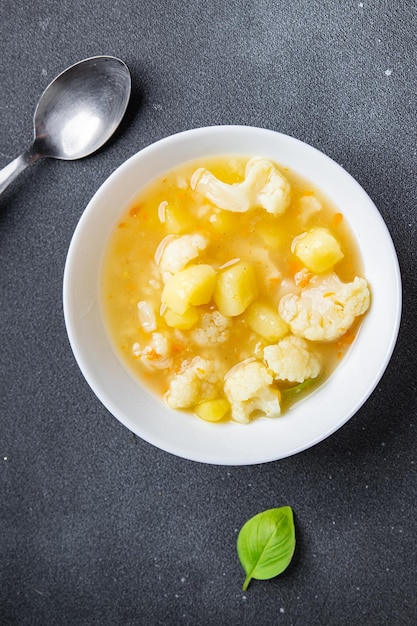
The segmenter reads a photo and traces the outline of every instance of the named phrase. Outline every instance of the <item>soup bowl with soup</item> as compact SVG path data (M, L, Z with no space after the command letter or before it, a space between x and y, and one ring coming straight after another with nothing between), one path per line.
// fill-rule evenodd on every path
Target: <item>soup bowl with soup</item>
M64 313L70 344L83 375L101 402L124 426L152 445L184 458L212 464L237 465L269 462L301 452L332 434L356 413L376 387L389 361L397 338L401 312L401 283L397 257L387 227L371 199L346 171L319 151L291 137L270 130L237 126L220 126L190 130L162 139L132 156L105 181L85 209L71 241L64 274Z

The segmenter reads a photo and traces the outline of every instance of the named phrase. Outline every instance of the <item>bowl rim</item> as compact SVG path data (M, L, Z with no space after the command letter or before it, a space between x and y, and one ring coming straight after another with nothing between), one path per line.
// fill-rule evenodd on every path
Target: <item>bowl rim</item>
M395 347L400 327L402 307L402 292L400 268L393 241L381 214L367 193L351 175L327 155L301 140L270 129L236 125L214 125L185 130L160 139L138 151L113 171L93 195L83 212L73 233L65 263L63 283L63 301L64 317L68 338L76 361L89 386L104 406L124 425L147 442L167 452L186 459L217 465L248 465L270 462L291 456L318 444L340 428L360 409L372 393L385 372ZM363 217L367 227L372 226L377 236L383 239L385 256L383 261L385 269L389 271L389 277L392 290L389 314L382 345L378 345L378 366L374 366L355 398L336 420L330 423L319 433L307 426L306 436L284 450L275 454L271 449L264 451L223 454L192 449L192 442L182 446L143 427L124 413L102 376L97 374L83 344L87 336L75 302L77 291L77 256L82 253L86 257L86 232L96 222L100 207L108 196L112 197L123 177L127 178L139 165L147 171L141 175L145 179L148 172L147 164L159 156L159 173L166 171L164 155L171 154L170 158L178 163L216 154L232 154L237 150L218 150L218 143L226 134L232 144L238 145L243 135L249 140L257 137L259 141L276 142L285 147L292 146L295 151L300 151L339 178L366 207ZM208 425L219 430L222 439L235 437L238 429L253 427L254 422L247 426L232 423ZM138 400L151 410L156 397L134 379L135 384L141 391L138 395ZM363 321L357 337L348 354L354 353L362 337L370 331L372 322L368 320L369 312ZM188 159L182 157L189 153L191 142L195 146L197 139L204 148L201 153ZM122 376L128 376L130 383L127 387L131 391L132 375L120 360L116 371ZM259 428L259 424L272 423L271 419L260 419L254 431L259 430L269 437L272 428ZM326 388L336 376L332 375L315 393L308 396L309 402ZM339 376L347 369L348 358L346 356L336 369ZM93 302L95 323L100 324L100 306ZM128 204L126 199L122 207L114 210L114 217L121 214ZM381 301L378 293L378 310L382 311L387 302ZM182 427L192 429L189 422L181 418ZM329 196L311 176L312 183ZM119 358L110 341L110 347L114 357ZM291 419L294 415L289 412L285 418ZM140 191L142 185L138 185L135 195ZM192 420L200 422L196 417L190 416ZM371 309L376 305L373 297ZM247 155L247 149L240 152ZM174 433L168 430L168 437ZM101 338L105 340L101 328ZM90 316L86 312L84 319Z

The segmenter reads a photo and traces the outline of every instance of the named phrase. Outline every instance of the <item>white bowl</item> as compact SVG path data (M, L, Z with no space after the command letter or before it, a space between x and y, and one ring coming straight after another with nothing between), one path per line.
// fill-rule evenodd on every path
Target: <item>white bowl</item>
M154 143L130 158L109 177L90 201L79 222L70 245L64 275L64 313L70 344L83 375L98 398L117 419L138 436L161 449L184 458L211 464L242 465L268 462L290 456L308 448L332 434L356 413L377 385L389 361L397 338L401 313L401 282L398 262L392 240L380 214L366 193L345 170L319 151L293 138L269 130L239 126L215 126L182 132ZM310 180L328 196L348 220L361 250L365 275L372 289L371 307L349 352L326 383L281 418L256 420L248 425L233 423L211 424L185 413L172 411L162 401L141 385L121 361L108 336L100 305L100 277L103 253L110 234L120 216L142 187L154 178L183 162L206 156L232 153L267 157Z

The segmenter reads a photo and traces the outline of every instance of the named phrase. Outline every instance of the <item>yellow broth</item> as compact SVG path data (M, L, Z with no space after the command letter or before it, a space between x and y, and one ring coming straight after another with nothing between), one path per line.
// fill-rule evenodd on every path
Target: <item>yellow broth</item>
M210 239L208 247L200 253L197 262L211 265L217 270L234 259L240 258L254 263L260 299L276 308L283 292L282 281L290 280L304 267L291 250L293 240L307 230L320 226L328 228L340 244L344 257L334 268L342 282L349 282L362 273L360 253L344 216L309 182L287 168L276 166L291 184L291 205L282 216L275 217L260 208L241 213L220 210L190 188L189 180L196 168L205 167L219 179L230 184L242 182L248 157L225 156L186 163L152 182L123 213L114 228L106 248L102 271L102 302L109 335L123 360L142 382L162 398L167 391L172 376L179 371L183 362L197 355L222 362L225 371L253 356L259 343L269 344L248 326L246 312L233 318L229 338L223 343L201 347L192 340L194 328L182 330L170 328L160 313L162 284L154 259L160 242L170 234L202 233ZM157 313L157 329L170 336L172 347L170 367L163 369L147 368L131 349L135 344L146 345L149 341L149 334L138 321L138 304L141 300L150 303ZM324 368L318 379L304 391L283 403L283 411L330 375L343 357L354 338L359 324L358 320L340 339L330 342L311 342ZM316 198L322 207L318 212L303 209L307 198ZM216 307L212 301L198 307L200 313L213 311ZM161 221L161 202L165 220ZM281 388L290 386L282 382Z

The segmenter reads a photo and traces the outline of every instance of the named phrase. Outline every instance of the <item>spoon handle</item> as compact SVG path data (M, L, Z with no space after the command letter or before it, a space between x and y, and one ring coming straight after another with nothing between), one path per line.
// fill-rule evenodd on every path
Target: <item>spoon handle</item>
M25 169L41 157L41 155L32 147L16 158L2 169L0 171L0 194L4 191L9 184Z

